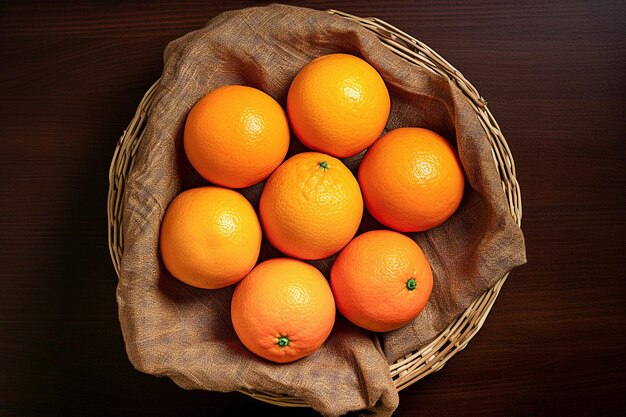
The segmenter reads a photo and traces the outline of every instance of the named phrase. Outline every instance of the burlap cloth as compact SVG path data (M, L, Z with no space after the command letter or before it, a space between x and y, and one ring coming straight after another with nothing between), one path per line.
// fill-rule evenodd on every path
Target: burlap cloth
M464 95L447 80L411 64L386 49L377 37L356 23L319 11L281 5L274 5L227 12L216 17L204 27L170 43L166 49L163 75L132 170L126 182L123 222L125 248L117 294L120 321L129 358L138 371L169 377L183 388L218 391L261 390L298 396L324 415L339 415L348 411L368 409L380 416L389 416L398 405L398 395L390 378L389 363L429 342L478 297L509 270L525 262L524 238L509 212L485 133ZM239 342L230 322L231 287L220 290L200 290L181 283L168 274L160 260L158 249L159 226L168 204L182 190L206 184L192 169L183 152L182 141L183 124L190 108L209 91L226 84L244 84L264 90L284 106L289 85L296 73L315 57L337 51L363 57L378 70L386 82L393 102L387 130L408 125L432 129L456 143L468 180L461 208L445 224L429 232L410 235L421 245L434 270L434 291L427 307L414 322L394 332L378 335L354 327L339 316L331 336L319 351L292 364L274 364L254 356ZM256 206L263 184L240 191ZM383 228L366 213L360 231ZM281 255L264 241L261 260ZM332 259L314 262L327 276ZM290 154L305 149L293 136ZM359 156L345 161L353 171L358 165Z

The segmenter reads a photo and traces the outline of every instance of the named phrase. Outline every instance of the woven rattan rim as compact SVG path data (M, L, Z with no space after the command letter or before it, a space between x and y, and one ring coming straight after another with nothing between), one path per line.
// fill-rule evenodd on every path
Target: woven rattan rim
M495 119L487 107L487 103L461 73L428 46L393 26L377 18L360 18L334 9L326 12L357 22L377 35L386 47L409 62L449 78L464 92L477 114L491 144L494 161L501 178L503 190L508 201L511 213L517 224L521 225L522 209L520 188L516 178L514 161L507 143ZM477 299L433 341L418 351L407 355L389 366L395 388L399 391L443 367L450 358L465 347L481 328L507 277L508 272L494 286ZM109 188L107 208L109 249L114 267L118 275L124 246L122 228L123 196L125 179L132 166L135 154L141 141L146 118L153 101L157 81L145 94L133 118L117 144L109 171ZM282 406L303 407L309 406L301 399L276 393L241 390L246 394L263 401Z

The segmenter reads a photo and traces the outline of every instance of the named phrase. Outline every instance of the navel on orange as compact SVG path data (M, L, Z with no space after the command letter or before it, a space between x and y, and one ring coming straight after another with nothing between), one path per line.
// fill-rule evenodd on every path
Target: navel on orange
M264 180L284 159L288 150L290 135L287 117L279 104L269 95L257 89L239 85L230 85L215 89L194 105L187 118L184 133L184 146L187 157L194 168L207 180L215 184L232 188L240 188L250 186Z
M366 206L372 215L383 224L398 231L407 232L424 231L442 224L456 211L462 200L464 189L464 173L457 155L453 147L445 138L430 130L419 128L398 128L381 137L366 153L360 165L358 175Z
M210 289L221 288L235 283L241 279L254 267L259 255L262 233L258 219L252 206L242 195L235 191L219 187L203 187L188 190L178 195L169 205L161 225L160 236L160 251L165 266L172 275L185 283L196 287Z
M314 152L305 152L293 156L276 169L267 181L261 195L259 210L264 232L271 243L282 252L289 256L308 260L325 258L341 250L354 236L359 226L363 211L363 202L359 185L350 171L340 160L325 154Z
M312 149L342 158L355 155L370 146L379 137L385 126L390 112L390 97L384 82L376 70L364 60L348 54L332 54L319 57L305 66L294 79L288 92L287 109L292 128L303 144Z
M321 273L314 267L301 261L285 258L279 258L260 263L236 286L231 305L231 316L234 329L241 342L252 352L268 360L281 363L291 362L311 354L321 346L331 332L335 318L335 304L329 284Z
M346 246L338 256L331 269L331 285L338 309L351 322L370 331L383 332L391 331L403 326L415 318L426 305L431 293L433 281L431 268L421 248L410 238L400 233L388 230L376 230L359 235Z

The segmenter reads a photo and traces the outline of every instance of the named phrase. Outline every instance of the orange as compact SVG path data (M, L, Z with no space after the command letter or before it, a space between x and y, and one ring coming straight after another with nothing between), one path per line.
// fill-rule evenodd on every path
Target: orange
M348 54L332 54L319 57L307 64L295 77L288 92L287 109L292 128L303 144L312 149L342 158L353 156L370 146L379 137L385 126L390 112L390 97L384 82L376 70L364 60Z
M252 206L242 195L235 191L218 187L203 187L188 190L178 195L169 205L161 225L160 238L160 250L163 261L168 271L175 277L185 283L196 287L210 289L221 288L235 283L244 277L254 266L259 255L262 233L258 219Z
M388 133L378 140L368 151L363 158L359 168L358 176L367 209L380 222L389 227L402 232L424 231L442 224L456 211L462 200L464 189L464 174L455 150L443 137L429 130L420 128L399 128Z
M202 177L215 184L231 188L240 188L250 186L264 180L284 159L288 150L290 135L287 117L279 104L271 97L258 89L239 85L231 85L218 88L211 92L194 105L187 118L184 131L184 148L189 161Z
M268 179L261 195L259 210L264 232L271 243L278 249L289 256L309 260L325 258L341 250L354 236L359 226L363 212L363 202L359 186L355 178L346 166L336 158L321 153L306 152L295 155L282 164Z
M231 316L234 329L241 342L252 352L268 360L281 363L291 362L311 354L321 346L331 332L335 318L335 304L329 284L321 273L313 266L297 260L285 258L278 258L260 263L238 284L234 292L231 305Z
M431 268L422 250L413 240L402 234L388 230L377 230L365 233L352 240L338 256L331 269L331 286L339 311L351 322L370 331L385 332L397 329L414 319L426 305L432 291L433 281Z

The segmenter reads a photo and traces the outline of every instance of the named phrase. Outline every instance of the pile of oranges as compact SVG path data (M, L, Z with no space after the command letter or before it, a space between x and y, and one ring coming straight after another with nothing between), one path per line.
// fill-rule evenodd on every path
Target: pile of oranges
M455 149L440 135L418 127L397 128L380 137L390 116L390 95L380 74L369 63L352 55L334 54L317 58L304 67L293 80L287 96L287 112L270 96L255 88L237 85L218 87L196 103L188 115L184 131L184 149L190 163L212 185L184 191L170 203L161 225L160 250L164 264L172 275L188 285L206 289L216 289L236 284L231 305L232 325L241 342L253 353L277 363L291 362L312 353L322 345L333 329L336 309L351 322L369 331L386 332L402 327L416 317L426 305L434 283L429 262L417 243L402 233L424 231L442 224L457 210L464 192L464 175ZM355 237L365 208L388 229L367 232ZM257 212L245 197L235 190L265 181ZM257 264L263 236L285 256ZM303 261L322 259L338 253L328 280L313 266ZM285 161L292 131L310 151L297 154ZM339 158L352 157L368 148L358 169L358 180Z

